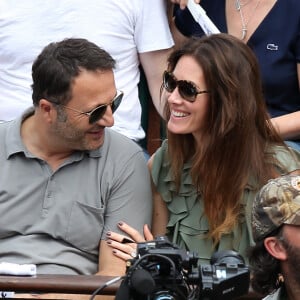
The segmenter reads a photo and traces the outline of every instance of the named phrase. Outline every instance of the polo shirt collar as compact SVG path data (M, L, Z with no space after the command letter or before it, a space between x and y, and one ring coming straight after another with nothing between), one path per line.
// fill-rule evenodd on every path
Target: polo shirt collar
M8 127L7 132L5 138L5 143L6 157L7 159L11 156L18 153L24 153L28 157L35 157L28 152L22 140L21 135L21 125L24 120L30 116L34 114L34 107L32 107L23 112L22 116L12 121L8 122ZM75 151L73 155L72 155L75 160L81 160L85 153L91 157L101 157L102 149L106 143L108 138L108 132L109 131L105 130L105 137L103 145L97 149L89 151Z
M34 109L35 108L31 107L24 112L22 116L8 123L8 127L7 132L5 138L5 144L6 154L7 160L11 155L22 152L26 154L26 155L30 155L29 154L24 145L21 136L21 125L24 120L34 113Z

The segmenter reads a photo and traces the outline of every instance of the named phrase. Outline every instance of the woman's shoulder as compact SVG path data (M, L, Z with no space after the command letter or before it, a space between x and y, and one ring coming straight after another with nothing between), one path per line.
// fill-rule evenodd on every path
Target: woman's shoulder
M148 167L152 175L152 177L154 180L155 182L155 178L157 178L162 169L167 165L167 160L168 144L167 140L164 140L161 145L151 157L148 162Z
M160 164L167 158L168 148L168 141L166 138L162 143L161 145L151 157L150 160L150 162L152 166L155 165Z

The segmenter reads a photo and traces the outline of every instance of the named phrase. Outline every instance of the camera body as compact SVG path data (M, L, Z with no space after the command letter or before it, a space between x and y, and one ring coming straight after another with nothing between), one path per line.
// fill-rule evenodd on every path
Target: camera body
M198 299L231 300L248 292L250 280L250 272L243 259L239 254L234 251L221 251L214 253L211 259L210 264L198 266L198 258L196 253L191 253L180 248L176 245L169 242L167 238L163 236L159 236L155 240L137 244L137 257L127 262L126 276L121 285L126 288L127 294L123 299L136 300L198 300Z

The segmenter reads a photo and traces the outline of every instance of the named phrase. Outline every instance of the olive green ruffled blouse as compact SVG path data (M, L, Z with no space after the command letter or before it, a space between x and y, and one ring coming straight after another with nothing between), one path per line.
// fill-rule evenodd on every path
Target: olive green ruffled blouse
M236 227L229 233L222 236L218 245L214 247L211 239L206 237L209 230L208 221L204 213L204 202L201 195L199 195L194 187L190 174L191 162L184 164L179 192L177 194L175 183L173 180L168 159L167 149L168 145L166 139L155 154L152 167L152 178L157 190L160 194L167 205L169 212L169 220L167 226L167 235L170 241L187 250L197 252L200 264L208 264L213 253L218 250L234 250L241 254L247 260L247 250L249 246L254 244L251 232L251 212L253 200L259 188L258 184L254 182L248 182L243 195L240 201L242 210ZM277 158L280 162L289 172L300 168L300 154L295 154L295 158L283 147L276 146L275 152Z

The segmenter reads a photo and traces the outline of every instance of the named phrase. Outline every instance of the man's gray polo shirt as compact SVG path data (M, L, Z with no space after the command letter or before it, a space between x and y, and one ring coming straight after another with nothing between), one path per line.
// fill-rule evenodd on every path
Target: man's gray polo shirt
M133 142L124 136L105 128L105 137L103 146L96 151L76 152L70 157L53 173L47 163L29 153L22 142L20 135L21 119L0 124L0 208L1 212L0 225L0 253L1 261L20 263L33 263L38 265L38 273L57 274L95 274L98 270L98 253L100 240L105 238L105 233L109 230L118 231L116 224L121 220L127 222L141 231L143 224L150 223L152 210L150 180L142 150Z

